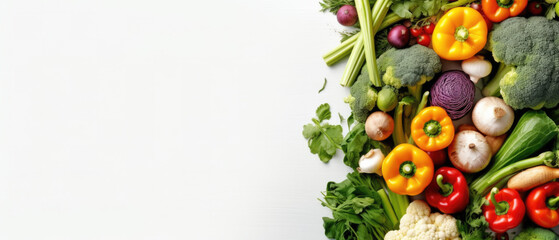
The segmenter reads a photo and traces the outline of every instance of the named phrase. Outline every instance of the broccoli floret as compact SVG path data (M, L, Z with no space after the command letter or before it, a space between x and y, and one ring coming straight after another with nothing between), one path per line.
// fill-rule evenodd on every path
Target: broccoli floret
M500 93L506 103L516 109L528 108L537 109L544 107L548 108L556 106L559 102L559 56L559 22L540 17L524 18L520 16L503 21L490 35L489 47L493 54L494 59L501 64L495 76L483 90L484 95L496 95Z
M375 106L378 95L377 94L377 90L374 89L372 83L369 79L369 75L366 67L363 67L361 73L354 84L350 89L350 95L343 100L349 104L353 114L354 118L359 122L364 123L372 110Z
M437 54L431 49L421 45L417 44L408 48L402 49L391 49L382 54L377 61L382 79L385 84L390 85L398 89L402 87L407 87L412 95L419 101L421 94L421 86L426 82L432 79L435 75L437 73L441 71L441 61Z
M531 227L533 228L527 228L525 229L519 234L513 239L515 240L559 240L559 237L552 231L547 229L541 228L535 228Z

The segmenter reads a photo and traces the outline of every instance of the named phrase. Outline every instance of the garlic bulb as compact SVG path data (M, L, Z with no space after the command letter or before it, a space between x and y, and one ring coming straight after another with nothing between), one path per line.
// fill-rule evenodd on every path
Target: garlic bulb
M359 166L357 169L358 172L363 173L375 173L379 175L380 176L382 176L382 170L381 172L382 163L385 157L381 150L379 149L372 149L366 154L361 157L359 161Z
M472 120L477 129L482 133L489 136L499 136L507 132L511 128L514 121L514 112L512 108L505 103L503 99L496 97L486 97L479 100L475 106L472 113Z

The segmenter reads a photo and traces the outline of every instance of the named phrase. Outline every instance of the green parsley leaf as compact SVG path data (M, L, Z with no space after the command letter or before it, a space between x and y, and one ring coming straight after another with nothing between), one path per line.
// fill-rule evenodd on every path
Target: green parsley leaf
M319 106L316 111L317 118L312 119L313 123L308 124L303 126L303 135L308 141L308 145L312 154L318 154L320 160L326 163L329 162L338 149L341 149L340 145L343 139L342 128L340 125L331 125L327 123L321 123L325 120L329 120L331 118L330 105L326 103Z

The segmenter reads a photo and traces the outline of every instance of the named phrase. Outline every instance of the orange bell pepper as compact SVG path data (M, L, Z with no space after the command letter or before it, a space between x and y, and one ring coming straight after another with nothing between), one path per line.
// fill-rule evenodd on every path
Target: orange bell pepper
M528 3L528 0L481 0L482 9L483 13L493 22L500 22L510 17L514 17L522 13L522 12L526 7Z
M487 25L482 15L477 11L472 8L466 7L458 7L450 10L444 15L441 18L436 25L432 37L432 43L434 51L443 59L452 60L464 60L474 56L478 52L485 46L487 39Z
M426 151L437 151L448 147L452 141L454 136L454 127L451 119L443 108L436 106L431 106L424 109L417 114L412 121L411 126L411 132L412 138L418 147Z
M432 161L428 154L413 145L404 143L397 146L384 158L382 165L382 171L383 177L389 189L394 192L401 195L419 195L430 183L434 173L434 166Z

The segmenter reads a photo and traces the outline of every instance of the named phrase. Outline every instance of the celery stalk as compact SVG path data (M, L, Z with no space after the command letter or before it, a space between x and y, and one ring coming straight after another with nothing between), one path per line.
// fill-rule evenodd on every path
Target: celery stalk
M355 43L360 36L360 32L359 32L343 42L339 46L325 54L323 57L324 60L327 65L330 66L337 62L349 54L352 48L354 47Z
M342 81L339 83L343 86L351 86L359 74L362 66L365 62L365 58L363 38L359 37L354 46L345 68L344 72L342 76Z
M353 36L340 44L340 45L323 55L323 59L328 66L330 66L338 62L346 56L349 55L356 44L358 38L361 38L361 32L358 32ZM380 25L375 29L375 33L396 23L404 19L394 13L389 13L384 19ZM364 54L363 56L364 59Z
M352 51L343 74L342 79L340 83L343 86L351 86L357 77L366 58L365 54L363 34L360 34L360 36L355 43ZM403 19L394 13L386 15L389 9L391 2L386 0L380 0L375 3L375 7L373 10L374 17L373 28L374 32L385 28ZM378 73L378 69L376 66L376 55L372 62L377 75L376 80L380 87L380 77ZM374 54L374 34L371 42L373 45L373 56ZM377 3L381 3L378 6Z
M391 222L393 226L396 226L398 223L399 219L396 215L391 203L384 189L381 189L377 190L377 192L380 196L384 210L385 213Z
M378 87L382 84L379 81L378 73L378 69L375 69L376 59L374 45L374 37L373 18L368 0L356 0L355 3L359 21L361 27L361 31L364 45L365 56L366 62L367 60L366 66L369 73L369 77L373 84ZM374 8L378 9L382 1L380 0L375 2Z

